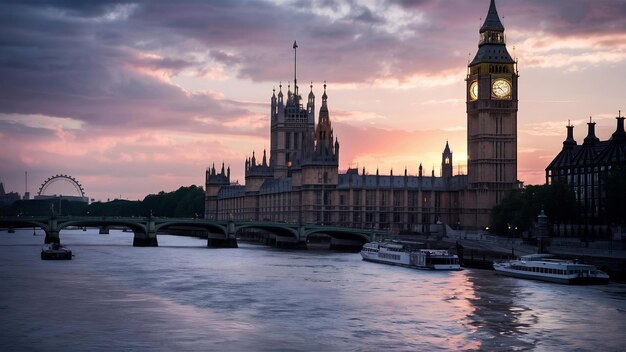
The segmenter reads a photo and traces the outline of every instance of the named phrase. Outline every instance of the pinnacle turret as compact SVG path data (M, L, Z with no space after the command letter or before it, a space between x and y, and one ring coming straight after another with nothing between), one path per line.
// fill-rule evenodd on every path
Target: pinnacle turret
M448 142L447 140L446 143L443 153L445 154L449 154L451 153Z
M507 51L505 37L504 33L505 29L500 19L495 5L495 1L491 0L487 16L483 25L479 30L480 36L479 45L479 49L471 63L469 65L470 67L485 62L501 64L514 64L515 62Z
M491 1L487 16L484 23L480 29L480 33L483 33L487 31L495 31L504 32L504 27L499 17L495 4L495 0L491 0Z

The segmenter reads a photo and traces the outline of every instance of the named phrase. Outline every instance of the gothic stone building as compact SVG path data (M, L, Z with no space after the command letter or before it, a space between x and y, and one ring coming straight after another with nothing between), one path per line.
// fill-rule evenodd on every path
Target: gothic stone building
M489 211L506 193L517 187L517 78L516 64L507 51L503 26L492 0L486 19L480 30L479 48L475 57L469 65L466 79L468 175L453 175L453 155L447 142L442 154L441 175L436 177L434 170L426 176L420 163L418 175L409 175L406 169L399 175L366 174L365 170L350 169L345 173L338 172L340 145L333 133L325 84L316 125L315 112L315 98L312 85L305 105L299 93L295 72L293 92L288 87L286 100L280 86L278 94L272 94L270 105L271 137L269 160L265 150L259 159L254 152L245 162L245 185L230 184L230 169L217 171L214 166L206 171L206 191L205 218L211 219L265 220L299 223L312 223L362 228L373 228L407 231L429 232L429 225L441 222L457 228L482 228L489 225Z
M604 217L606 210L606 180L613 170L626 167L626 132L624 128L624 118L618 113L616 130L608 140L601 141L595 134L595 122L589 121L588 126L588 132L582 144L578 145L573 136L573 125L567 124L567 136L563 144L562 149L546 168L546 185L558 182L569 185L573 189L583 222L587 224L606 224Z

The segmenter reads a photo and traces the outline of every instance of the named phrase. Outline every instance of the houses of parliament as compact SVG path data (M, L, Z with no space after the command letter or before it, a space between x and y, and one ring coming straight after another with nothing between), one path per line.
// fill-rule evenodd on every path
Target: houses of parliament
M517 137L518 75L515 61L507 50L503 25L492 0L485 21L479 31L478 51L469 65L466 80L467 132L468 166L466 175L453 174L453 154L447 142L442 152L440 177L424 171L420 163L418 175L408 175L406 168L402 174L366 174L365 169L349 169L344 173L339 173L340 139L334 133L331 120L330 100L325 82L319 108L311 85L305 102L301 94L294 66L293 89L290 84L284 94L282 85L272 95L270 101L270 152L254 153L245 160L245 185L231 184L229 168L216 169L214 165L206 171L205 218L217 220L227 219L321 224L359 228L374 228L395 231L429 232L430 225L440 223L461 229L479 229L489 225L490 211L508 192L519 187L517 179ZM294 61L297 46L294 41Z

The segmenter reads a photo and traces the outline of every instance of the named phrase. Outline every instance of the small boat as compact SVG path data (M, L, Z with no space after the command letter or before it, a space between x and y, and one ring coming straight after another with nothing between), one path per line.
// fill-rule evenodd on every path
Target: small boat
M423 243L406 241L385 241L366 243L360 252L363 260L387 264L397 265L420 269L441 270L461 270L458 257L457 255L450 254L447 250L435 249L423 249Z
M57 243L46 244L42 249L41 254L41 260L72 260L72 251L65 247Z
M580 284L584 285L593 284L609 284L609 275L597 269L594 265L578 263L576 260L569 260L555 259L553 255L547 254L532 254L523 256L518 260L512 260L498 263L494 263L494 269L500 274L514 277L539 280L565 284Z

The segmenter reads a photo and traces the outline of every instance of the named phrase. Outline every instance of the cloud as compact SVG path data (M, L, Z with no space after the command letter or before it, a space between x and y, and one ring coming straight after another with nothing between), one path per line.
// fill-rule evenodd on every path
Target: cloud
M398 175L406 166L410 174L416 174L418 165L422 163L425 169L430 171L433 165L438 175L441 164L441 157L446 141L450 139L450 147L453 152L455 169L460 164L466 164L465 130L448 131L436 130L410 130L384 129L370 125L354 125L350 123L333 123L335 131L340 143L340 168L357 167L365 167L368 172L379 168L382 174L389 174L389 170L393 169Z
M465 103L465 100L460 98L448 98L446 99L433 99L422 102L423 105L444 104L458 104Z
M363 122L374 123L378 121L387 119L387 117L373 112L359 111L350 111L336 110L332 112L331 118L333 122L345 123L354 122Z
M113 130L120 128L141 128L146 125L193 130L194 117L201 115L209 115L221 121L238 120L252 113L235 102L202 92L190 92L170 82L170 77L194 69L201 75L219 75L219 69L207 69L198 58L179 49L185 49L185 39L180 46L173 46L174 36L166 35L161 39L149 34L150 28L136 31L134 19L144 7L115 5L90 7L61 2L32 7L22 4L4 4L0 16L4 24L0 36L0 86L5 88L0 95L0 113L30 115L62 116L83 122L87 126L106 126ZM116 22L114 27L97 19L115 13L111 20ZM155 42L173 40L162 47Z
M445 139L465 138L463 126L442 127L434 133L426 124L399 128L370 128L381 122L397 122L400 108L413 107L416 111L402 114L416 116L434 106L447 106L463 100L453 93L432 94L433 88L455 86L465 75L468 53L477 51L479 18L484 17L489 3L466 0L340 1L324 0L172 2L164 1L51 1L0 2L0 133L5 147L0 155L3 172L22 175L24 167L46 176L63 165L69 165L84 177L121 180L125 171L138 181L142 175L167 179L166 167L190 181L192 170L204 162L227 159L234 165L252 150L268 142L267 103L248 90L262 84L293 80L293 39L298 41L298 76L333 82L333 87L347 94L367 94L385 107L377 110L335 101L330 113L347 162L359 161L369 164L399 163L415 150L415 164L419 158L436 160ZM620 0L591 1L580 0L528 1L498 1L498 9L507 30L507 39L524 66L573 72L626 62L626 5ZM563 122L520 128L520 134L539 137L564 136ZM204 84L200 87L184 84L184 77L193 77ZM384 95L399 98L390 104ZM94 166L94 161L102 162L103 167ZM463 146L454 147L464 155Z
M8 114L0 114L0 121L5 121L9 123L18 124L33 128L39 128L53 130L77 130L82 129L84 123L70 118L58 117L54 117L42 115L30 115Z
M520 62L524 62L524 66L547 68L563 68L567 71L576 71L603 64L615 64L626 60L626 34L611 34L561 37L543 33L525 33L520 36L529 38L517 45Z

